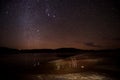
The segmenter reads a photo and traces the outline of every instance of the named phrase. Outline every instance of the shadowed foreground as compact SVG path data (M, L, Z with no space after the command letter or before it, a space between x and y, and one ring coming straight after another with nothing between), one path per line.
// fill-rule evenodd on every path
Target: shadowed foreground
M114 52L116 53L110 52L105 53L103 52L99 53L93 52L89 52L87 53L74 55L69 57L63 58L60 57L55 54L42 53L42 54L37 53L31 54L32 53L27 54L23 54L1 55L0 62L0 71L2 80L119 80L119 71L120 73L119 64L119 52Z

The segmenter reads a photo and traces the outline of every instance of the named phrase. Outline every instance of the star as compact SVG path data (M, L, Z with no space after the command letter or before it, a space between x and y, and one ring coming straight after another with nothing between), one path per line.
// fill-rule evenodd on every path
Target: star
M37 30L38 33L40 30Z
M50 16L50 13L48 13L47 16Z
M117 44L118 41L110 40L109 42L109 38L114 37L119 37L120 31L119 32L120 26L120 18L119 20L120 14L119 6L119 1L111 0L108 1L104 0L53 0L0 0L0 29L0 46L6 46L21 49L43 48L50 48L69 47L73 47L85 49L96 49L109 48L120 47L120 44ZM91 45L85 44L87 43L91 43Z
M53 15L53 18L57 17L55 16L57 15Z

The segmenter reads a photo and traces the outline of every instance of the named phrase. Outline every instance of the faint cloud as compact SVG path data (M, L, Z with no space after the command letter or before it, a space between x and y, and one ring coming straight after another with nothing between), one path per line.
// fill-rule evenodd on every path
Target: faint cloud
M99 45L98 45L92 42L88 42L84 43L84 44L91 47L96 47L101 48L103 46Z

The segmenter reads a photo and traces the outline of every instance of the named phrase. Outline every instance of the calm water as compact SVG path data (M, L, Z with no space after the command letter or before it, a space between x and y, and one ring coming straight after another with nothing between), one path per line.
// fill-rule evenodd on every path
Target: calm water
M0 68L1 74L3 74L3 76L1 75L1 76L6 79L2 79L5 80L120 80L120 79L113 79L115 78L119 78L118 74L120 70L119 71L118 62L119 60L118 55L114 55L108 54L105 55L105 53L103 54L99 54L101 55L96 54L96 55L91 54L87 54L83 55L82 54L70 57L64 59L60 58L59 57L55 55L41 54L20 54L6 55L2 55L0 58ZM4 75L6 77L3 77ZM2 73L6 73L4 74Z

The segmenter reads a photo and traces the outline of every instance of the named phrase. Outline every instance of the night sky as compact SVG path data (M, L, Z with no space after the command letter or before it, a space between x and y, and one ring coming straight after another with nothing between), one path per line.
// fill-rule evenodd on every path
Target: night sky
M71 47L83 49L103 49L120 48L120 0L0 0L0 46L5 47L21 49L35 49L52 48Z

